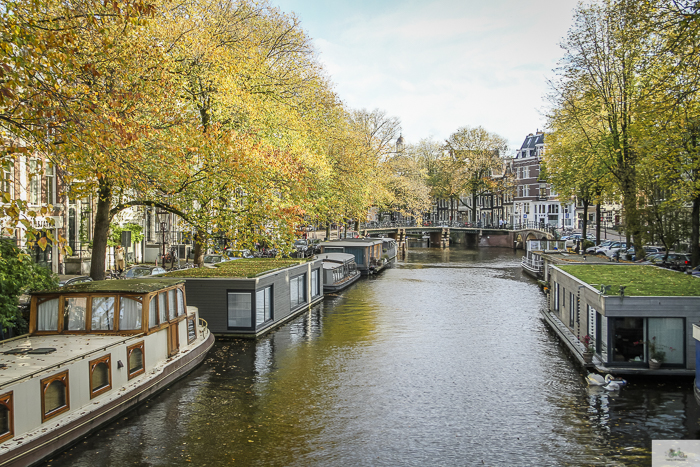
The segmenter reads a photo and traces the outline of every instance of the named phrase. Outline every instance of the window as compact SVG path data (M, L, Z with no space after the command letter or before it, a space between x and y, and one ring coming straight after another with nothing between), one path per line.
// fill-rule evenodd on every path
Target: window
M91 326L91 330L114 330L114 319L115 297L92 297Z
M187 317L187 328L188 344L190 344L196 340L197 333L196 322L196 315L192 315Z
M11 199L14 198L14 161L11 159L2 159L2 168L0 186L0 190L4 193L8 193Z
M72 298L65 298L64 305L64 330L73 331L85 331L86 319L87 297L76 297Z
M644 342L644 318L623 317L625 318L608 318L613 325L612 340L612 345L613 353L612 357L615 362L630 362L635 361L640 362L644 361L645 346L639 342Z
M4 441L13 437L14 433L13 406L13 392L11 391L0 396L0 442Z
M166 296L165 292L161 292L163 293L159 293L158 298L159 319L159 323L163 323L167 322Z
M112 388L111 375L111 356L108 355L89 362L90 377L90 394L91 398L95 397L103 393L108 391Z
M157 297L152 297L149 303L149 328L153 328L159 325L157 313Z
M144 342L142 341L127 348L128 374L129 380L145 372L145 367Z
M523 188L523 196L526 197L530 196L529 193L529 185L524 185Z
M38 304L37 323L37 331L58 331L58 318L59 298L51 299Z
M169 319L173 319L177 316L176 293L175 289L174 289L167 291L168 297L168 298Z
M657 352L664 352L664 363L669 364L684 364L684 318L647 318L647 342L654 342ZM650 354L647 358L651 358Z
M529 166L528 168L527 166L523 168L523 178L526 178L524 179L530 178L529 171Z
M55 204L56 200L56 188L55 167L50 161L46 161L45 175L46 181L46 200L47 204Z
M56 375L41 380L40 384L42 396L41 402L42 406L42 422L43 422L70 409L68 370Z
M293 309L297 307L306 302L306 273L301 275L290 279L290 296L291 308Z
M320 276L319 271L320 270L316 269L311 271L311 295L312 297L316 297L320 295Z
M120 302L119 329L122 330L138 330L142 329L142 304L138 300L126 297L121 297Z
M573 328L575 323L576 307L576 297L571 291L569 294L570 301L569 306L569 328Z
M228 292L228 327L251 327L251 323L252 297L251 293Z
M184 293L182 289L177 289L178 309L178 316L183 315L185 314L186 310L185 311L184 297Z
M29 204L34 205L40 204L41 196L41 175L39 171L39 162L36 158L29 161Z
M259 325L271 319L272 319L272 286L269 286L256 292L256 325Z

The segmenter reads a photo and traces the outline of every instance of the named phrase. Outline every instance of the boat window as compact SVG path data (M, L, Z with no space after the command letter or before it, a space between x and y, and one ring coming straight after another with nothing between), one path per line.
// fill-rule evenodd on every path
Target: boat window
M269 286L256 292L256 325L259 325L271 319L272 319L272 299L271 294L272 290L272 286Z
M41 380L42 396L42 422L47 420L59 414L69 410L68 375L68 370L57 375Z
M251 327L251 316L252 298L251 293L240 293L228 292L228 327Z
M190 344L196 340L196 317L197 316L193 315L192 316L188 316L187 321L188 344Z
M90 382L91 398L110 390L111 388L111 375L110 371L111 363L111 356L108 355L92 361L89 363L90 373Z
M185 314L184 295L184 293L182 289L177 289L178 307L178 316Z
M152 297L149 303L149 326L150 328L157 327L159 323L158 324L157 315L157 301L156 297Z
M174 319L176 316L177 311L176 300L176 293L175 289L174 289L167 291L168 295L168 303L169 315L169 319Z
M290 296L291 308L293 309L306 302L306 273L290 279Z
M144 364L144 342L142 341L138 343L131 346L127 347L128 373L129 380L130 379L140 374L144 373L145 369Z
M14 430L13 417L13 391L0 396L0 442L12 438Z
M648 318L647 335L647 342L654 342L656 352L663 353L663 361L668 364L684 364L684 353L682 349L684 348L684 318Z
M311 271L311 297L315 297L319 295L319 271L320 270L316 269Z
M644 361L644 318L623 317L619 318L610 318L614 326L612 343L613 353L613 361L620 362L640 362Z
M37 331L58 331L58 315L59 301L57 297L56 299L48 300L38 305L37 322Z
M158 294L159 321L161 323L165 323L167 320L166 296L165 292L163 292Z
M114 330L114 315L115 297L93 297L92 300L91 323L91 330Z
M87 297L65 297L64 308L64 330L73 331L85 331L86 319Z
M120 302L119 329L122 330L138 330L142 328L141 320L142 316L142 303L132 298L125 297L121 297Z

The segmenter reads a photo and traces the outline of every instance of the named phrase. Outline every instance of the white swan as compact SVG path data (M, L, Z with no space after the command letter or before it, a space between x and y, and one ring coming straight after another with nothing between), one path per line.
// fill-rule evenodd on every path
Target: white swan
M586 378L589 385L594 386L604 386L604 389L612 391L614 390L618 390L627 383L624 379L616 378L612 375L608 374L604 377L598 374L593 373L589 373Z

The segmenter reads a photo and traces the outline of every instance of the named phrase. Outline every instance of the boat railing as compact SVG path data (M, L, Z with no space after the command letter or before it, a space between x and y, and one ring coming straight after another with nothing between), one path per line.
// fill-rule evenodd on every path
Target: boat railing
M541 259L536 259L528 258L527 256L523 256L521 261L521 265L528 268L532 270L541 271L544 266L544 261Z
M208 325L207 321L200 317L199 320L199 328L201 336L204 337L206 334L208 330Z

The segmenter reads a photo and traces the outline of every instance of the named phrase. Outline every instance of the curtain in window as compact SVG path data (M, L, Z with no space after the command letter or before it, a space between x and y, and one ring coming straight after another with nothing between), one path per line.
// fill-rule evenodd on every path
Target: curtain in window
M64 305L64 329L72 331L85 331L86 317L87 297L76 297L74 298L66 298Z
M92 384L91 389L93 392L104 387L109 386L109 365L105 362L100 362L93 367L92 374Z
M139 301L125 297L120 298L120 309L119 326L120 330L137 330L141 329L142 305Z
M66 405L66 388L64 382L55 379L47 388L44 395L44 402L45 414L48 414Z
M176 298L176 292L174 289L168 291L169 313L169 317L170 319L174 319L177 315Z
M648 318L647 329L647 339L650 343L655 336L655 339L657 351L665 352L665 363L680 364L684 362L683 348L684 334L683 318Z
M265 315L264 317L265 321L272 319L272 296L271 298L272 287L268 287L264 289L265 297Z
M149 327L152 328L158 326L157 313L156 297L152 297L149 303Z
M252 295L251 293L228 293L228 327L251 327Z
M259 325L265 322L265 289L256 291L256 325Z
M177 289L178 309L178 316L183 315L185 314L184 295L183 291L181 289Z
M313 270L311 273L311 293L312 297L315 297L319 295L319 282L318 278L319 272L318 270Z
M166 300L166 296L165 292L163 292L158 294L158 299L159 315L160 323L168 322L167 315Z
M290 280L290 300L291 308L295 308L299 303L298 277L297 277Z
M51 299L53 300L48 300L38 305L37 322L37 331L58 331L58 313L59 299Z
M94 297L92 300L91 327L92 330L113 330L115 297Z

